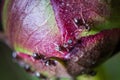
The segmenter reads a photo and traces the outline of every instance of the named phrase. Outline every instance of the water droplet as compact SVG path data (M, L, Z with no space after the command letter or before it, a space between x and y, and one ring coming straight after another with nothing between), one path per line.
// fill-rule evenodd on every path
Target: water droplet
M17 57L17 53L15 52L13 52L12 55L13 58L16 58Z
M42 80L47 80L47 77L41 74L41 73L37 71L34 73L34 77L35 76L41 79Z
M35 76L38 77L40 77L40 73L39 72L35 72Z
M73 42L70 38L67 42L69 44L71 44Z
M74 18L74 22L77 23L78 23L78 19Z

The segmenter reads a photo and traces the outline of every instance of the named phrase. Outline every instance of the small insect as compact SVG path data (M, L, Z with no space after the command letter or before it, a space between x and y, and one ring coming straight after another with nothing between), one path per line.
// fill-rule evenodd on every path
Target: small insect
M83 15L81 10L81 15L80 13L81 18L74 18L74 23L75 23L77 28L79 28L81 25L83 28L83 25L85 29L89 31L90 29L90 27L86 20L85 20Z
M51 59L45 61L45 63L46 66L52 65L56 66L56 64L54 60L49 60Z
M25 71L28 72L32 72L31 67L30 65L26 64L24 66Z
M84 26L85 29L89 31L90 29L90 28L89 24L88 24L81 19L76 19L75 17L74 21L78 29L79 28L81 27L79 26Z
M40 57L37 53L33 53L32 57L35 59L40 59Z

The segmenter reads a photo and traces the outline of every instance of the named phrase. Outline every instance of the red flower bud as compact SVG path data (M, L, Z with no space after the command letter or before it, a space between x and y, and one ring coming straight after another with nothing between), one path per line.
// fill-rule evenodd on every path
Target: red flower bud
M75 76L83 73L88 74L90 73L92 69L109 57L115 52L118 46L117 45L120 41L120 29L115 27L110 29L98 26L98 25L102 24L109 23L108 17L110 17L110 5L106 2L103 0L70 0L66 1L62 0L14 0L10 1L6 1L4 8L3 14L3 18L4 28L7 36L14 50L18 52L17 55L18 55L20 59L18 60L22 60L25 62L29 64L39 72L45 75L46 71L48 76L57 76L59 77L64 76L68 76L70 75Z

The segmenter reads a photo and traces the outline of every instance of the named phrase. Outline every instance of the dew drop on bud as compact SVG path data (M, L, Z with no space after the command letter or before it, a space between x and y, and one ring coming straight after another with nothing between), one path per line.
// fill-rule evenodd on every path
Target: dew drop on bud
M35 76L40 78L40 73L39 72L35 72Z
M18 53L14 52L13 51L12 56L15 60L17 56L17 54Z
M35 72L34 75L42 80L47 80L47 77L43 75L39 72Z
M67 43L69 44L73 44L71 43L73 42L70 38Z

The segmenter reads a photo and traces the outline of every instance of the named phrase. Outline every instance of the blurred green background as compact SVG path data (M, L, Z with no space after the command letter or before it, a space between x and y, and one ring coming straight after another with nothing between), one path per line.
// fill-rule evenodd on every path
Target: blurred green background
M0 43L0 80L40 80L36 78L37 77L31 76L27 73L26 73L24 69L20 67L17 63L16 64L14 60L13 62L12 56L12 52L10 48L1 42Z

